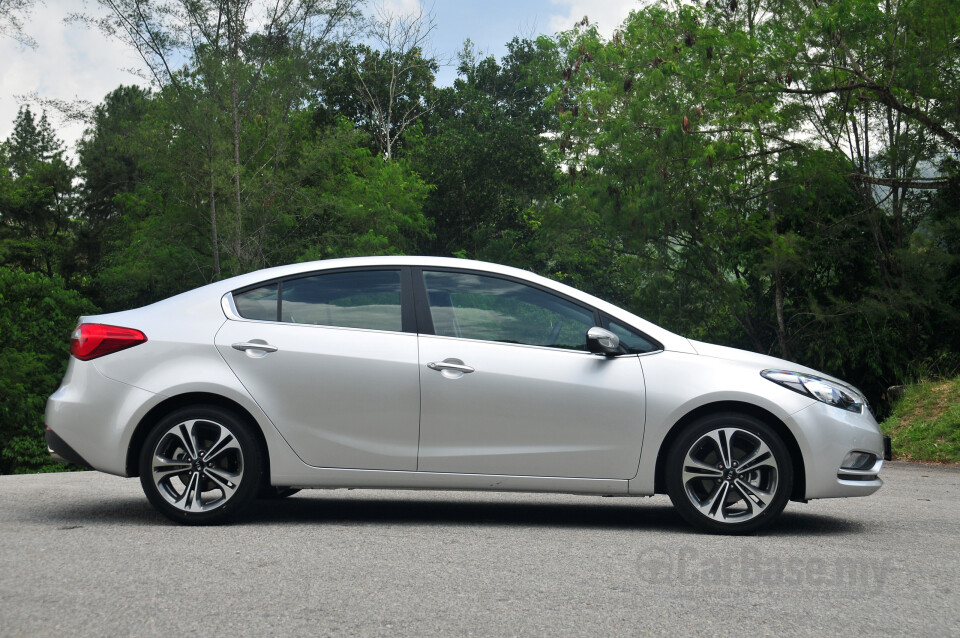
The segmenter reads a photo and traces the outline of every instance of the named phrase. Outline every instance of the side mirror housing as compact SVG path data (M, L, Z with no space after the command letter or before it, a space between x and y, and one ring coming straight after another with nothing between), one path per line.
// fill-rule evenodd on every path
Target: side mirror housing
M587 345L590 352L607 355L620 354L620 341L618 336L603 328L595 326L587 330Z

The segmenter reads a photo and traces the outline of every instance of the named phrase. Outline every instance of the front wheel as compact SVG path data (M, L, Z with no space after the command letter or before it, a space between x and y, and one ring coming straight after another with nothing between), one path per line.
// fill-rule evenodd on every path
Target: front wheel
M196 406L177 410L161 420L148 435L140 454L140 480L145 493L152 505L171 520L189 524L211 524L225 521L256 497L261 484L262 460L261 451L246 422L232 412L213 406Z
M772 522L782 511L790 497L793 480L792 462L786 446L774 430L763 422L748 415L727 413L707 416L698 420L681 435L669 452L666 469L667 491L675 507L684 519L698 528L715 533L741 534L754 531Z

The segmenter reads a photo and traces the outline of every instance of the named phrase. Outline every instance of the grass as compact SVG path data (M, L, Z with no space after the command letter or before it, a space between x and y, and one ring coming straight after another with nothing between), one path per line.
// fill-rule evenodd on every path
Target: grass
M960 376L949 380L931 381L911 385L893 407L893 412L881 425L882 430L892 438L893 454L896 459L915 461L949 463L960 463Z

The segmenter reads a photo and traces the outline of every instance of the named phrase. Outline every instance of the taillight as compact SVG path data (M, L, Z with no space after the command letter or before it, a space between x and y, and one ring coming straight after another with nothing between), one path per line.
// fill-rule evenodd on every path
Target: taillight
M71 354L81 360L90 360L125 349L132 347L147 341L147 337L139 330L128 328L99 324L81 324L76 328L71 337Z

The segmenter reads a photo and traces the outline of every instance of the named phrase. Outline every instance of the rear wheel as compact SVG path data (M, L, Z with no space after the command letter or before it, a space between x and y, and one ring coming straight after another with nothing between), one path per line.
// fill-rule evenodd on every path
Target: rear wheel
M262 454L255 438L245 421L232 412L215 406L195 406L180 409L163 418L150 432L141 451L140 462L140 480L145 493L152 505L171 520L189 524L211 524L225 521L256 497L261 482Z
M786 446L774 430L763 422L748 415L726 413L707 416L698 420L677 440L669 453L666 469L667 490L673 504L684 519L698 528L711 532L736 534L752 532L772 522L783 510L791 494L793 477L792 462Z

